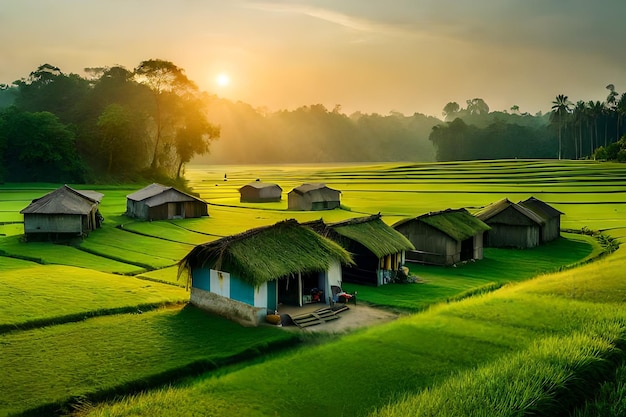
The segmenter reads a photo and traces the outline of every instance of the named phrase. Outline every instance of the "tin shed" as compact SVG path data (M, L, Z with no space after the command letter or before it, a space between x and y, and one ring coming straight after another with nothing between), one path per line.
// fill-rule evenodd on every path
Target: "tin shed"
M104 219L98 210L103 194L98 192L87 190L77 190L65 185L33 201L27 207L20 211L24 216L24 232L26 239L36 236L58 237L71 235L78 236L86 236L95 229L100 227Z
M540 231L545 222L541 217L531 210L521 205L516 204L505 198L496 202L492 203L475 213L475 216L490 226L492 228L486 234L485 247L505 247L528 248L537 247L540 243Z
M208 215L207 203L201 199L171 187L155 183L127 196L127 203L126 216L148 220L159 220L181 218L194 218Z
M518 204L532 211L538 215L543 219L544 223L540 230L540 242L542 243L552 241L560 236L560 220L563 213L544 202L534 197L531 197L526 200L518 203Z
M282 189L279 185L271 183L265 183L258 180L253 182L252 182L245 185L239 189L240 195L240 202L262 203L265 202L279 202L282 198Z
M328 210L340 207L340 197L341 191L330 188L321 183L305 183L291 190L288 194L288 210L304 210L308 211L319 210Z

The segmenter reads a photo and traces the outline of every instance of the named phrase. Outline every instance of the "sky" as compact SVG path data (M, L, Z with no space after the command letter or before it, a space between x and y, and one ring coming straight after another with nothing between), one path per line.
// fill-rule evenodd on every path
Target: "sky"
M425 114L440 117L447 102L457 102L464 108L467 99L482 98L492 110L508 110L513 106L532 114L549 111L556 94L564 94L571 100L605 100L611 83L620 94L626 90L626 63L624 22L626 0L303 0L299 1L199 0L0 0L0 84L25 78L44 62L59 67L63 72L84 75L84 68L120 65L130 70L147 59L165 59L177 65L204 91L271 111L290 110L306 105L322 104L330 110L340 104L342 112Z

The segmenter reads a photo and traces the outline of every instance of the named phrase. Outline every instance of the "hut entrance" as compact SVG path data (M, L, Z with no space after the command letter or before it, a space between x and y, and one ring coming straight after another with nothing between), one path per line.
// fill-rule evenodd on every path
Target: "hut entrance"
M278 300L279 304L298 306L311 303L325 303L324 293L323 289L325 286L323 275L316 272L311 273L304 273L297 275L291 276L278 280Z
M472 259L474 250L473 245L473 238L474 237L461 241L461 246L460 261L464 261Z
M184 218L184 204L181 202L174 202L176 203L172 203L168 204L168 218L172 219L183 218Z

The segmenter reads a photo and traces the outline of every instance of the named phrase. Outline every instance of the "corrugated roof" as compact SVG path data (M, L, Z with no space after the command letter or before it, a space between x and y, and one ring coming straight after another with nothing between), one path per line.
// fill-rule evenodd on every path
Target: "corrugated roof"
M127 195L127 199L134 201L143 201L147 206L151 207L170 202L190 201L195 200L203 203L207 203L204 200L179 190L173 187L162 185L157 183L153 183L131 194Z
M474 214L475 216L484 222L486 222L490 219L504 210L511 207L525 216L537 224L543 225L546 222L543 218L531 210L527 208L512 202L506 198L505 198L488 205Z
M342 236L355 241L363 245L375 255L379 258L406 250L411 250L415 249L412 243L403 235L382 221L380 214L370 216L359 218L350 219L345 221L329 224L328 228Z
M318 234L308 227L301 225L295 220L291 219L268 226L254 229L197 246L179 262L179 273L185 270L189 271L195 268L203 267L235 273L239 278L255 286L271 280L299 273L327 270L334 260L349 264L353 263L350 254L338 244Z
M564 214L546 203L534 197L531 197L526 200L518 203L518 204L534 212L538 215L547 220L551 218L559 217L559 216Z
M491 229L492 228L479 219L473 216L465 209L449 209L442 211L429 213L413 218L402 220L393 225L394 228L411 221L420 221L439 230L457 241L462 241L472 237L478 234Z
M19 212L23 214L63 214L84 215L90 213L94 206L98 205L104 195L95 191L77 190L65 185L47 194L40 198L34 200L27 207Z
M243 186L238 190L240 191L247 187L252 187L257 189L272 188L277 188L281 190L282 192L282 188L278 185L273 183L267 183L259 181L255 181L247 184Z
M321 191L328 190L340 193L342 192L326 186L324 183L306 183L294 188L293 188L292 192L297 192L295 193L302 194L309 193L313 191Z
M161 193L166 190L173 188L155 183L153 183L131 194L127 195L127 198L134 201L142 201L146 199L154 196Z

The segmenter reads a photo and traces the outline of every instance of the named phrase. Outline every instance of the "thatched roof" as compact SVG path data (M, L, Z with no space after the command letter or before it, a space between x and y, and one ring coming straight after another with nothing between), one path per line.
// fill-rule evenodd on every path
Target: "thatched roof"
M429 213L413 218L402 220L393 225L394 228L411 221L420 221L442 232L457 241L462 241L472 237L478 234L491 229L492 228L479 219L471 215L467 210L463 209L449 209L442 211Z
M225 237L221 239L196 246L192 251L179 262L179 273L186 269L190 271L195 268L202 267L230 272L252 285L257 286L265 282L299 273L322 271L326 271L334 260L350 265L353 261L349 253L336 243L317 234L312 229L299 224L295 219L278 222L274 225L249 230L240 234Z
M533 211L521 205L512 202L506 198L505 198L488 205L474 214L475 216L484 222L488 222L493 217L510 207L527 217L534 222L540 225L545 224L545 220Z
M534 212L541 217L546 220L557 217L564 214L546 203L534 197L531 197L526 200L519 202L518 205L522 206Z
M173 187L162 185L157 183L153 183L131 194L127 195L127 199L134 201L141 201L149 207L157 206L169 202L197 201L207 204L204 200L179 190Z
M25 208L19 212L23 214L59 214L82 215L89 214L94 207L102 200L103 194L93 191L77 190L65 185L39 198L34 200Z
M411 242L403 235L382 221L380 214L370 216L350 219L345 221L328 224L327 227L333 232L341 236L357 242L364 246L379 258L406 250L414 250L415 248ZM331 239L333 234L330 234Z

